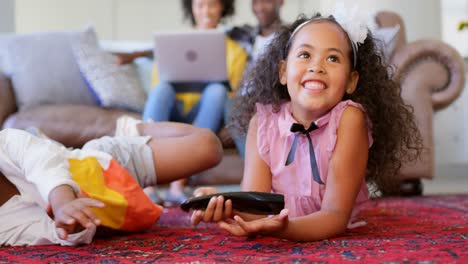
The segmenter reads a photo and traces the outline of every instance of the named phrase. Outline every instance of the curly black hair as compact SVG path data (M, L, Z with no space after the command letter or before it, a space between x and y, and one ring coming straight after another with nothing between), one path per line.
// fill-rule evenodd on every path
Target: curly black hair
M223 11L221 15L221 20L224 20L223 19L231 16L235 14L235 9L234 0L219 0L221 3L223 7ZM182 0L182 6L184 15L184 19L190 20L193 27L195 24L195 19L193 15L192 4L193 0Z
M366 173L366 181L371 184L376 195L378 190L384 195L399 194L399 182L397 176L403 162L416 160L420 156L422 149L422 140L414 119L412 107L404 103L401 97L401 86L390 76L391 68L382 60L382 55L376 47L372 34L368 31L368 36L363 44L359 44L356 66L352 68L359 73L359 79L356 90L351 94L346 94L342 100L350 99L362 105L372 124L373 144L369 151L369 156ZM236 97L234 101L231 126L241 134L245 134L248 128L249 121L256 112L255 103L272 104L274 111L278 111L283 103L291 100L285 85L280 84L279 75L279 62L286 59L289 53L288 44L294 29L307 20L311 19L301 15L291 26L283 26L267 47L264 53L247 73L243 81L243 93ZM326 20L338 24L331 16ZM354 60L352 51L350 48L350 62ZM312 19L320 18L320 14L316 14Z

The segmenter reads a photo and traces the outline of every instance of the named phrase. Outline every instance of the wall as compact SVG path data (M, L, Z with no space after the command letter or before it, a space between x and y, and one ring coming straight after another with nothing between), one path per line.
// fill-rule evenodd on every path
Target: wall
M113 4L114 0L57 0L15 0L16 6L15 12L16 24L16 32L20 33L24 33L40 31L52 31L79 30L83 29L88 25L93 24L101 38L112 38L115 33Z
M151 32L158 30L177 29L189 28L189 23L184 23L180 9L180 0L84 0L16 0L16 32L29 32L47 30L78 30L89 24L94 24L101 39L150 41ZM372 12L384 9L395 11L402 15L406 23L409 40L425 38L441 39L440 0L381 0L377 1L371 0L354 0L361 6ZM285 21L293 21L299 13L311 14L317 11L326 11L334 6L335 0L286 0L282 11L282 15ZM255 19L251 11L249 0L237 0L236 5L237 10L236 15L229 23L239 24L246 23L254 23ZM1 0L5 1L15 1L13 0Z
M23 33L50 30L58 31L65 30L79 30L90 24L94 25L98 34L101 39L140 41L151 41L152 33L159 30L175 30L186 29L190 27L189 21L183 21L180 0L84 0L16 0L16 32ZM237 0L236 5L236 16L227 22L233 24L255 23L255 18L252 13L249 0ZM306 1L308 6L316 7L318 4L312 4L313 1L301 0L287 0L281 11L285 21L292 21L301 12Z
M14 32L15 30L15 16L14 18L15 10L15 5L14 0L1 0L0 3L0 33Z
M459 176L466 176L466 172L468 168L468 103L468 64L468 28L462 32L457 30L458 23L463 20L468 21L468 1L464 0L443 0L441 3L442 39L457 49L465 58L466 79L465 88L460 97L448 108L436 113L434 117L434 123L436 163L436 175Z
M466 81L464 90L459 98L448 108L435 113L434 118L434 139L436 167L436 175L453 176L462 177L460 176L465 176L468 169L468 106L466 102L468 102L468 59L465 59L465 77Z
M468 0L446 0L441 2L442 22L442 27L443 39L455 47L468 59L468 28L466 28L462 31L458 31L458 26L461 21L468 22Z
M356 0L350 1L348 0L347 3L353 2L358 4L359 6L364 7L371 12L376 12L382 10L388 10L396 12L402 17L405 22L407 37L409 41L428 38L435 39L440 39L441 35L440 0L377 0ZM322 0L320 3L321 10L330 10L335 4L336 0ZM315 0L307 0L309 3Z

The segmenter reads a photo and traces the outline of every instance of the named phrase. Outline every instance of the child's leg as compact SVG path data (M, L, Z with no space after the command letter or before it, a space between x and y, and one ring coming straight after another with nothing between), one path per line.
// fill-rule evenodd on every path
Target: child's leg
M165 122L159 122L155 123L144 123L138 124L138 130L142 136L150 135L152 138L147 144L152 149L153 155L153 159L158 183L165 184L180 179L185 178L215 166L221 161L223 153L221 144L215 134L207 129L198 128L189 124Z

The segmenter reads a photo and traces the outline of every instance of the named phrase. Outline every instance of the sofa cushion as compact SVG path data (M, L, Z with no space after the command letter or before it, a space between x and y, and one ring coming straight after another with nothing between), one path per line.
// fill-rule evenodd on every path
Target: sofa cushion
M74 58L70 43L70 40L83 33L79 32L44 32L10 36L2 39L5 50L3 61L6 73L11 79L16 97L18 108L22 109L38 105L45 104L64 103L94 105L95 101L88 90L85 82L81 76L78 66Z
M142 112L146 100L146 96L135 68L132 64L121 65L117 63L117 58L111 54L101 49L98 42L96 34L93 28L88 28L72 45L75 57L81 71L88 84L89 89L92 91L99 105L105 107L110 107L123 108L135 111Z

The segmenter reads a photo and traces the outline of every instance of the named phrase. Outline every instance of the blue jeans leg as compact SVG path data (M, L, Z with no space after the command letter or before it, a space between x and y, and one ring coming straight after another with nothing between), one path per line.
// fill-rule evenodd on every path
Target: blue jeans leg
M147 99L143 113L143 120L146 121L150 120L157 121L170 121L171 113L175 105L176 101L176 95L174 87L170 83L164 82L160 82L151 92Z
M228 126L231 136L240 155L243 161L245 157L246 139L246 135L239 132L233 128L232 128ZM232 122L231 118L231 114L233 110L232 106L233 100L229 98L228 97L225 107L225 112L224 121L226 125L228 125Z
M220 83L211 83L204 89L200 100L199 105L198 111L194 120L192 124L198 127L210 129L212 131L216 133L221 125L224 114L224 106L226 102L227 96L227 88Z

